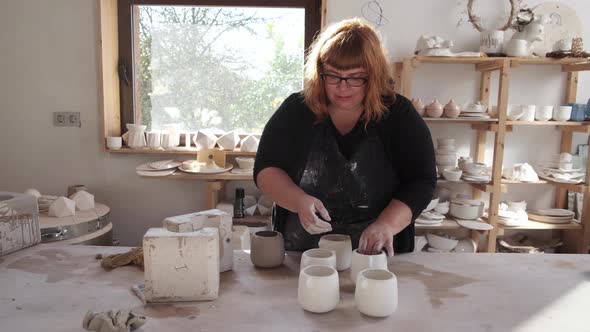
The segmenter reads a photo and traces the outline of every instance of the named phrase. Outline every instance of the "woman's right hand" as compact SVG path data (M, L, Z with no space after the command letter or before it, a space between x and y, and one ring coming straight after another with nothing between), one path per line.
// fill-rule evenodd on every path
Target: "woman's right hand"
M325 221L330 221L331 219L328 212L320 200L310 195L302 194L300 198L297 199L296 206L296 212L298 213L300 222L304 229L311 234L319 234L328 232L332 230L331 224ZM317 216L320 215L322 219Z

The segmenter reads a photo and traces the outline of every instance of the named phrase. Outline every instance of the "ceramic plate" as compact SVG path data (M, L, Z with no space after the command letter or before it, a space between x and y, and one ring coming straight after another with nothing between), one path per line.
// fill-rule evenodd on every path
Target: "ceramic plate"
M467 220L454 218L457 223L461 226L469 229L476 230L492 230L493 226L487 223L480 219L476 220Z
M437 219L425 219L419 217L414 221L418 224L431 225L436 225L441 224L443 220Z
M162 161L158 161L150 163L149 162L149 167L156 170L166 170L175 168L181 165L181 162L180 162L173 160L160 160Z
M422 212L420 215L421 219L436 220L442 220L446 217L445 216L437 212L432 211L428 211L426 212Z
M152 165L152 162L148 162L140 165L136 167L136 171L147 171L145 172L154 171L159 171L163 169L155 169L150 166L151 163Z
M246 169L238 168L234 168L229 172L233 174L246 175L252 175L253 173L253 169Z
M554 224L567 224L572 222L573 220L573 216L569 217L554 217L539 215L537 215L533 213L528 213L530 221L531 220L532 220L545 223Z
M136 173L141 176L150 177L157 177L166 176L170 175L174 173L175 169L171 169L167 170L157 170L145 171L137 170Z
M557 179L551 176L548 176L541 173L539 173L538 176L543 179L559 183L574 184L578 184L583 182L583 179L581 178L566 180Z
M225 172L229 171L233 168L232 164L228 163L225 168L213 169L199 168L195 170L191 170L184 168L183 165L178 166L180 170L188 173L197 174L216 174Z
M540 210L536 210L530 211L533 213L538 215L542 215L554 217L572 217L574 216L574 212L569 210L563 209L538 209Z

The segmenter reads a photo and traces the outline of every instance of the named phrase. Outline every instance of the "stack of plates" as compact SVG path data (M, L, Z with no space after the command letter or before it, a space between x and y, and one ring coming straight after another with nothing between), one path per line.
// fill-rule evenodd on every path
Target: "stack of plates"
M486 174L474 175L467 173L463 173L462 178L464 181L482 183L487 183L491 181L491 177L490 176Z
M544 163L539 163L537 166L537 172L539 177L543 179L555 182L563 183L576 184L581 183L585 181L585 172L582 168L577 169L565 170L559 168L558 163L546 162Z
M506 226L521 226L525 224L528 220L528 216L526 212L522 211L522 210L517 212L513 211L505 210L498 210L498 222Z
M528 212L529 219L534 220L540 222L554 224L563 224L572 223L574 216L574 212L569 210L561 209L539 209L537 210L533 210Z
M429 211L425 212L422 212L415 222L419 224L423 224L434 225L441 224L442 222L445 218L445 216L437 212L433 211Z
M38 198L38 206L39 212L46 212L48 211L51 204L58 198L57 196L43 195L39 197Z
M160 160L162 161L151 162L140 165L136 167L136 173L141 176L164 176L171 175L182 163L177 161L171 160Z

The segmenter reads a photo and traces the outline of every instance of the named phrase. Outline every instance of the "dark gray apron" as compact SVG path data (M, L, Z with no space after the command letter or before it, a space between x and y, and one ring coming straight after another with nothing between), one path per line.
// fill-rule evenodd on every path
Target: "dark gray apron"
M333 233L351 235L353 248L357 248L361 234L368 225L373 222L390 202L399 185L399 180L373 125L369 125L365 130L363 122L359 122L351 132L345 135L341 135L330 120L316 125L317 131L314 136L306 164L298 185L308 194L321 200L330 214ZM311 235L301 225L297 214L288 212L284 225L276 225L283 233L286 250L302 251L317 247L320 237L326 234Z

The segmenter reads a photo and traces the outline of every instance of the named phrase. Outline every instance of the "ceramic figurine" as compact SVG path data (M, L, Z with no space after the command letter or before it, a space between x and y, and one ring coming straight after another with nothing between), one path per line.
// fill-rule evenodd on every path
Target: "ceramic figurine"
M532 56L532 46L535 42L544 40L544 35L546 20L545 16L539 15L534 21L527 25L523 31L515 33L512 38L508 43L506 49L507 56L520 57Z
M424 116L425 109L425 105L424 104L420 98L413 98L412 100L412 104L420 116Z
M480 57L480 52L467 52L453 53L450 49L453 45L452 41L443 39L442 37L434 35L435 36L423 35L418 39L416 47L415 54L421 56L446 56L450 57L455 56Z

